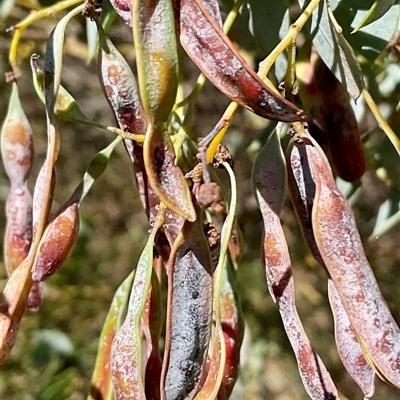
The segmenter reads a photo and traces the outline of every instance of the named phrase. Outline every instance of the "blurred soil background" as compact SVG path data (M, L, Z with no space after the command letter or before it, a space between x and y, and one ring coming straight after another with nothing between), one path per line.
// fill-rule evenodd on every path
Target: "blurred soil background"
M95 360L100 331L115 290L136 264L147 237L149 227L138 196L129 159L121 145L115 152L105 173L95 184L82 206L79 240L68 260L59 272L45 282L44 302L37 313L27 312L22 322L16 346L2 368L0 383L0 399L9 400L86 399ZM252 191L250 178L253 161L271 127L267 122L241 109L225 141L234 156L239 196L238 222L243 234L244 249L237 276L239 294L247 326L242 352L241 372L232 399L269 400L307 399L290 345L283 329L279 314L268 293L260 255L262 222ZM334 344L332 316L327 298L326 275L313 259L306 248L288 198L282 216L282 220L292 258L296 289L298 311L313 345L327 366L344 399L362 399L362 393L343 368ZM368 240L375 224L379 207L388 195L388 188L377 176L372 149L378 145L385 157L399 161L383 132L374 129L376 122L366 117L362 131L369 132L369 169L362 179L363 193L354 204L355 214L367 254L385 298L396 320L400 324L400 224L376 240ZM86 115L104 124L115 125L111 111L104 97L97 78L95 60L86 65L85 27L83 18L75 18L68 27L63 68L63 84L71 92ZM112 141L113 135L96 129L60 121L61 150L57 166L57 184L53 208L57 209L75 189L93 155ZM28 58L34 52L43 56L46 39L57 20L49 18L31 26L22 39L21 63L23 74L19 84L22 103L33 129L36 158L30 181L32 192L37 173L44 159L46 150L46 131L44 107L34 92ZM208 82L200 96L192 129L202 137L211 130L230 102ZM12 35L2 25L0 59L0 121L4 120L11 86L5 82L4 73L9 70L8 51ZM130 63L134 65L130 28L122 24L116 24L108 34ZM377 380L375 400L394 400L399 398L399 391ZM0 185L1 228L5 227L4 210L9 183L2 167ZM187 59L184 64L185 90L189 93L199 72ZM25 16L26 10L17 6L7 21L8 27ZM1 283L4 288L6 273L1 260ZM399 136L400 126L393 126Z

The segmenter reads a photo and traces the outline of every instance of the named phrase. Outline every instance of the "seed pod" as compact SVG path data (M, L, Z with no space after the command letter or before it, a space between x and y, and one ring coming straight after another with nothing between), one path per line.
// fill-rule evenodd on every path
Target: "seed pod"
M257 157L253 172L253 184L257 199L263 218L265 231L263 249L267 282L270 293L279 310L285 330L295 354L304 387L312 399L339 399L338 394L334 384L322 361L313 349L303 327L296 309L294 284L289 253L279 217L286 193L286 171L283 154L280 145L279 138L275 132Z
M112 376L116 400L141 399L146 399L145 388L143 380L143 369L142 338L140 330L140 320L146 305L147 296L150 289L152 273L153 273L153 248L155 235L161 224L162 220L158 218L139 259L132 288L126 317L122 325L115 336L112 346L111 356L112 372Z
M99 344L94 371L92 376L90 393L87 400L109 400L113 399L113 389L111 373L111 349L114 338L123 321L123 316L128 304L133 279L135 275L134 270L124 281L117 290L113 298L111 305L104 323L100 337Z
M12 185L19 185L24 183L29 175L33 162L34 153L33 149L32 132L31 127L22 107L19 97L17 84L13 83L12 93L10 98L8 111L2 127L1 136L1 150L4 167L11 181Z
M212 265L208 243L199 222L192 223L186 222L183 230L177 239L171 253L171 263L169 273L169 292L168 297L166 346L164 356L162 387L165 400L170 400L180 398L193 399L199 389L200 384L205 375L204 369L211 332L213 287L212 276Z
M380 377L400 388L400 331L380 291L374 275L364 252L361 240L351 208L345 197L337 187L328 164L317 148L313 146L308 139L303 138L315 186L315 193L314 206L312 212L312 224L318 249L331 277L366 358Z
M325 98L324 107L322 111L327 129L330 153L333 165L338 175L346 181L354 181L360 178L364 174L366 167L365 157L357 122L347 91L331 71L326 66L320 58L315 65L317 80L319 84L319 89L321 93L329 93Z
M328 279L328 292L335 323L335 338L339 354L344 366L349 373L362 390L366 399L373 396L375 389L374 379L375 375L374 371L368 363L365 358L353 328L340 300L339 296L332 280Z
M13 186L7 200L6 211L7 219L7 223L5 235L4 260L9 276L18 267L28 254L32 239L32 197L25 183L18 186Z
M326 268L322 259L315 241L312 225L312 211L315 193L315 183L312 177L310 168L304 146L295 145L291 141L287 150L286 160L289 192L291 197L293 207L295 211L304 238L311 253L317 262L325 269Z
M76 204L72 204L64 210L47 226L39 244L38 249L32 269L32 279L37 282L45 280L56 272L63 264L76 241L79 229L79 218L78 207Z
M350 103L347 91L328 67L324 63L314 49L310 48L310 43L306 42L300 52L300 60L295 67L300 89L299 94L310 123L310 132L327 154L333 165L337 174L342 178L348 181L353 181L359 179L365 171L366 167L365 157L355 115Z
M210 14L212 7L206 7L201 0L183 0L175 7L176 13L176 20L180 22L180 40L183 47L189 56L215 86L232 100L260 116L269 119L290 122L301 120L302 111L291 103L275 93L258 77L235 48L231 41L222 30L214 16Z

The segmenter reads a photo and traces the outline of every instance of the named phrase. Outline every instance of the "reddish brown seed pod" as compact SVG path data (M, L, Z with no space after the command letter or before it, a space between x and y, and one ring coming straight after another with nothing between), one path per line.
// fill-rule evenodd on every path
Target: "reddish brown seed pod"
M400 330L393 317L381 293L377 282L365 254L362 243L351 208L345 197L336 186L330 167L318 148L313 146L309 139L303 138L315 186L315 195L312 213L312 224L318 249L337 290L338 294L366 358L381 378L400 388Z
M175 10L177 14L175 18L180 22L179 33L182 46L193 61L214 85L229 98L258 115L265 118L289 122L302 120L302 111L291 103L275 93L259 78L235 48L231 41L222 30L214 16L212 7L206 7L201 0L182 0Z
M299 92L305 111L310 122L310 132L323 148L332 163L337 174L346 181L355 181L362 176L366 168L366 162L357 121L346 89L324 63L316 52L306 43L300 52L300 60L296 66L296 72L299 84L300 92Z
M323 362L312 347L298 314L295 302L295 288L289 252L279 216L285 199L286 191L286 171L283 154L280 145L279 137L275 134L270 137L266 145L261 151L255 163L253 173L253 185L264 223L264 233L263 254L266 278L270 294L279 310L285 330L296 357L301 378L306 391L312 399L339 399L337 390Z
M79 216L77 204L72 204L64 210L47 226L39 244L38 249L32 269L32 279L37 282L45 280L56 272L63 264L76 241L79 229Z
M366 398L372 397L375 390L375 385L374 381L375 375L374 371L368 363L364 356L356 335L348 317L341 302L333 281L329 278L328 283L328 293L335 324L335 338L339 355L346 369L362 390Z

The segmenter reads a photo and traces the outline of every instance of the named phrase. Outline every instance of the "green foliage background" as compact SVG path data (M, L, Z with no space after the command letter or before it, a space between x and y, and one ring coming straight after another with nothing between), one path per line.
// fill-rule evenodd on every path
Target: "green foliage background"
M70 257L61 270L46 282L44 302L36 314L28 313L23 319L17 344L2 369L0 381L0 398L20 400L81 399L86 398L97 349L98 337L114 291L134 266L147 238L149 226L141 206L128 158L121 145L113 156L109 168L95 185L82 206L80 237ZM241 374L232 399L302 399L307 397L301 382L291 348L283 330L278 312L267 291L260 254L262 223L251 188L250 181L252 162L266 134L271 128L268 122L242 110L237 116L226 140L236 162L235 170L240 195L237 219L244 237L244 254L237 274L240 296L247 325L246 337L243 345ZM400 196L399 160L392 146L368 113L361 124L368 157L368 170L362 179L363 193L354 203L354 209L367 254L383 293L396 320L400 324L400 235L399 224L377 240L367 240L373 230L380 205L389 197L398 205ZM325 274L308 253L289 201L287 200L282 219L293 263L299 312L311 341L327 366L345 399L362 399L361 393L342 366L334 344L332 317L327 299ZM83 18L73 20L68 29L62 82L74 96L87 116L106 124L113 125L112 115L98 82L95 63L85 64L85 24ZM54 209L64 202L79 181L92 156L114 138L96 129L60 122L61 151L57 167L57 184ZM21 42L23 75L19 84L23 106L33 128L36 159L32 178L36 175L45 155L46 144L44 107L34 92L29 69L29 56L34 51L43 54L46 39L57 19L46 19L32 26ZM230 101L207 83L198 102L193 130L201 137L209 132ZM0 70L0 121L4 119L10 87L4 80L4 72L10 69L7 60L11 34L7 34L4 28L20 20L27 12L17 5L1 29ZM253 58L264 56L273 46L257 25L252 38L243 22L251 8L247 8L235 26L231 36L239 41ZM377 79L369 81L372 95L380 104L397 102L399 98L399 83L385 94L380 90L378 69L382 76L398 61L385 55L376 64L366 63L363 68ZM110 37L133 66L129 27L118 22L110 32ZM375 399L396 400L399 392L378 380ZM186 90L190 90L199 72L186 58L183 66ZM4 227L4 204L8 191L8 182L2 169L0 184L1 227ZM398 111L391 125L400 138L400 119ZM1 278L3 286L7 275L2 264ZM391 186L381 179L383 175L391 179ZM230 0L223 3L229 10ZM29 182L33 190L34 178ZM280 13L278 4L274 12Z

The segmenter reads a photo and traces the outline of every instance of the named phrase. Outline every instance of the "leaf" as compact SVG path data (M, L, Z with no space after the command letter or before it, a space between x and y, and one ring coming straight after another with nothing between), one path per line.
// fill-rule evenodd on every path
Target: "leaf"
M394 0L375 0L370 9L366 12L361 21L352 32L353 34L362 28L376 21L386 14L396 1Z
M393 189L389 196L389 198L382 203L379 209L375 225L369 239L376 239L380 237L395 226L400 223L400 194L397 190Z
M353 50L344 37L342 33L337 31L335 22L332 18L332 14L328 14L328 6L326 1L321 1L312 15L311 32L314 44L320 56L329 69L333 72L338 79L347 89L351 96L355 99L359 97L364 86L363 79L363 74L356 60Z
M318 249L338 292L341 301L362 347L365 357L380 377L400 388L400 331L380 291L372 270L366 257L351 208L343 194L338 190L330 169L320 151L306 139L304 139L306 150L316 188L312 216L312 224Z
M183 47L189 56L213 84L222 92L232 100L255 113L265 118L290 122L301 120L301 111L291 103L281 97L268 88L264 83L254 72L234 47L230 40L223 32L217 23L207 11L200 0L182 0L180 4L179 16L180 24L180 40Z
M355 51L359 53L369 61L373 63L386 47L396 30L399 22L400 8L399 4L394 4L384 16L353 34L354 30L350 29L357 27L368 12L369 8L373 5L373 0L359 0L350 2L334 0L330 0L330 4L338 21L343 28L343 33L346 39L353 49ZM389 2L385 0L378 0L382 5Z
M264 238L263 249L266 277L270 294L279 310L285 330L295 354L304 387L312 399L338 399L338 393L332 380L322 361L313 349L302 325L296 309L294 283L289 253L279 217L286 194L286 173L285 162L280 144L279 137L275 131L261 151L254 165L252 181L257 200L264 222Z
M75 99L62 85L60 85L54 107L55 115L65 120L75 122L94 125L95 123L87 118L82 112ZM41 101L45 104L45 99L44 84L43 80L44 76L43 70L37 63L39 56L35 55L31 55L31 68L33 77L33 81L36 92Z
M87 400L113 400L113 391L111 371L111 349L114 338L123 321L123 317L126 310L133 281L136 271L132 271L128 277L124 281L117 290L113 298L100 335L99 343L94 371L92 376L90 392Z
M164 399L169 400L180 398L193 398L198 391L200 383L205 373L204 369L211 332L213 292L212 265L208 244L203 232L201 222L197 221L193 223L186 221L182 232L177 239L171 253L168 275L169 276L166 336L162 380L162 388Z

